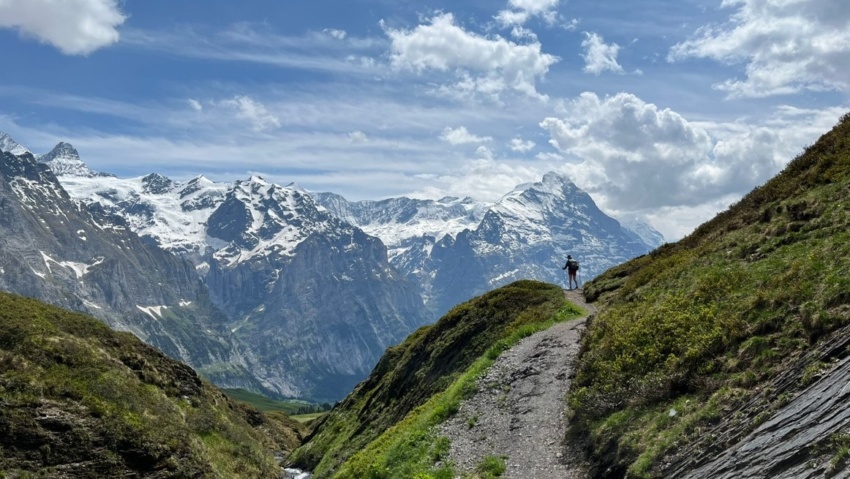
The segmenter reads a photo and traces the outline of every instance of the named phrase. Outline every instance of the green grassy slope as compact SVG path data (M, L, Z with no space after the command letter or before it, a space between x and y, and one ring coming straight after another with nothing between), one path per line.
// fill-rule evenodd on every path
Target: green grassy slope
M439 455L443 447L427 435L427 425L450 416L462 395L469 392L474 381L465 380L473 377L472 367L479 371L487 365L480 361L494 358L513 340L555 319L562 320L579 316L581 311L566 302L560 287L530 281L519 281L481 296L454 308L435 324L421 328L400 345L388 350L368 378L339 405L320 421L313 436L292 455L294 465L313 471L317 479L331 476L338 472L340 477L408 477L412 461L433 464L433 455ZM360 450L353 463L340 467Z
M0 468L1 477L139 477L279 477L280 473L273 452L291 449L300 442L299 432L286 417L268 417L251 408L232 401L189 368L145 345L128 333L117 333L93 318L52 307L31 299L0 293Z
M822 339L850 321L850 115L845 116L838 125L787 166L783 172L683 240L606 272L584 287L589 300L597 300L600 311L588 330L570 400L574 415L573 440L585 441L592 459L605 477L651 477L659 475L661 459L697 440L703 430L728 418L724 416L761 390L770 379L797 362ZM762 418L751 418L753 426Z
M301 400L277 400L269 398L260 394L242 389L223 389L223 392L232 399L246 403L251 405L262 412L282 412L288 415L305 414L316 414L330 409L332 405L328 403L319 404Z

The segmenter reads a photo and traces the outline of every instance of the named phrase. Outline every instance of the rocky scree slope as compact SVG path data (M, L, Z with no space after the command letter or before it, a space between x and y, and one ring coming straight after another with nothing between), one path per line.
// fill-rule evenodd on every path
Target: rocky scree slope
M422 406L445 391L495 344L524 326L551 319L565 308L565 300L560 287L530 281L519 281L476 298L454 308L434 325L423 327L401 344L388 350L368 378L319 422L305 444L293 453L290 461L297 467L313 471L316 478L331 477L358 477L360 467L382 469L387 465L363 466L353 465L340 466L357 453L370 462L380 463L387 452L385 445L387 441L382 435L392 429L398 432L401 422L410 426L412 411L420 411ZM414 442L429 450L442 444L434 437L412 432ZM399 469L385 477L405 477L411 470ZM444 411L442 419L446 419L451 412ZM429 462L425 467L430 468L435 462Z
M78 478L133 477L161 478L174 477L230 478L235 477L278 478L282 472L276 458L298 445L304 432L299 424L282 416L273 419L248 406L235 403L185 365L171 359L127 333L115 332L96 319L18 296L0 292L0 468L5 477L71 477Z
M850 441L850 416L846 388L850 314L850 117L846 115L839 124L793 161L781 173L681 241L612 269L585 286L588 298L596 300L600 312L589 326L569 403L574 412L572 439L583 444L598 477L736 478L741 477L846 477L850 472L847 452Z
M118 330L129 331L173 357L193 366L221 384L263 390L268 390L247 371L253 367L252 359L227 330L226 317L213 304L191 265L156 247L140 240L121 218L109 214L97 205L87 205L72 199L46 165L38 162L29 152L19 156L0 152L0 289L40 299L53 304L93 315Z

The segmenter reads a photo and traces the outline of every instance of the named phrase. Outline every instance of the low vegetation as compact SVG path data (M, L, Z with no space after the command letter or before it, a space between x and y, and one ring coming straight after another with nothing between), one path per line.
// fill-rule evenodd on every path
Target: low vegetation
M93 318L52 307L31 299L0 293L0 472L1 477L220 477L279 477L280 471L274 452L290 450L301 441L297 424L279 413L269 416L229 399L186 366L172 360L126 333L117 333Z
M612 477L654 477L660 475L661 460L695 439L779 373L799 359L822 338L850 322L850 116L845 116L836 128L806 150L780 174L685 239L608 271L584 287L588 297L599 302L599 313L588 329L569 405L573 413L572 439L585 442L593 462ZM799 386L816 377L824 365L815 363L806 365ZM765 417L749 418L753 426Z
M560 321L578 317L584 312L566 302L560 287L530 281L520 281L491 292L456 307L434 325L422 328L400 345L390 349L381 360L370 377L336 408L319 422L316 433L292 455L294 464L313 471L316 478L387 478L408 477L422 479L455 478L447 456L450 445L447 440L434 436L433 427L457 412L461 399L475 392L477 379L500 354L522 338ZM497 477L493 465L487 464L487 477Z
M332 408L332 404L328 403L315 403L303 400L289 399L291 400L277 400L269 398L263 395L242 389L224 389L223 391L232 399L249 404L261 411L266 412L283 412L290 416L299 415L316 415L328 411Z

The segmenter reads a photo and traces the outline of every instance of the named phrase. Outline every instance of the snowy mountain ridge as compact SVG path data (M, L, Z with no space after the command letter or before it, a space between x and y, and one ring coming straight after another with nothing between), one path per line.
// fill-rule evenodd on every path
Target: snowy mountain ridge
M28 153L32 154L28 149L24 147L19 144L10 136L6 133L0 130L0 153L4 152L8 152L14 154L12 155L19 156Z
M375 201L371 200L349 202L339 195L332 193L314 193L315 200L333 214L363 229L366 233L381 239L387 247L391 261L407 252L412 246L413 240L425 237L437 241L448 235L453 236L465 229L473 228L480 222L489 205L469 198L444 197L438 200L426 200L401 197Z
M57 175L70 195L87 203L99 203L110 212L118 214L126 219L130 228L141 236L150 238L163 248L196 260L210 253L224 264L231 267L241 262L270 255L291 256L295 248L311 234L318 232L328 232L339 225L332 225L330 216L296 185L283 187L256 176L230 183L212 181L201 175L187 182L177 182L159 174L127 179L65 174L60 171Z
M538 182L520 184L494 204L479 203L469 199L450 199L435 201L398 198L376 202L347 202L341 196L325 193L315 195L318 201L335 214L345 217L364 230L382 239L390 249L390 262L401 272L421 286L425 303L438 316L452 306L473 296L515 280L529 278L561 284L565 282L560 268L568 253L581 259L584 278L588 279L621 262L647 252L663 243L663 237L648 225L637 221L629 227L606 215L597 207L590 196L561 174L549 172Z
M113 280L103 284L108 291L120 291L124 316L144 320L149 327L160 330L133 329L142 339L155 338L169 354L191 364L213 365L206 370L218 383L284 396L336 401L367 376L383 352L429 321L416 285L405 278L388 263L386 248L381 241L331 214L295 183L283 187L256 176L230 183L218 183L201 176L183 183L155 173L129 180L98 174L88 169L72 146L63 142L45 157L4 155L2 164L9 179L0 183L30 219L23 230L34 238L52 238L51 228L60 228L68 241L124 252L133 264L124 265L90 254L70 256L54 245L29 254L31 266L0 267L0 283L22 294L38 293L51 302L102 316L103 296L59 292L44 286L60 275L75 288L84 286L106 268L116 273ZM202 337L205 331L193 331L183 319L190 315L212 316L203 312L206 307L217 307L216 324L205 329L210 338L218 337L237 348L228 356L208 353L200 339L193 342L192 333ZM66 227L69 204L74 211L93 211L91 227ZM177 287L165 285L167 279L148 281L157 274L200 288L195 293L176 296ZM146 294L148 288L165 290L166 296ZM16 256L0 247L0 259ZM23 285L17 278L24 269L28 272ZM92 228L116 234L92 234ZM162 266L168 261L183 269ZM20 242L26 248L39 242Z

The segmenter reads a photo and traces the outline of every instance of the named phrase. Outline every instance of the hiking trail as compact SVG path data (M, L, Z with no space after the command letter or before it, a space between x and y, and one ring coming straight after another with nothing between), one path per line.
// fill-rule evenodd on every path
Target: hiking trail
M587 479L585 468L565 446L564 441L567 424L565 398L574 375L574 365L579 349L579 341L585 326L586 317L558 324L525 338L501 355L478 382L478 391L474 396L463 401L457 414L439 427L439 432L451 440L450 458L458 474L472 472L488 455L505 458L506 469L502 477L509 479L533 478L538 479ZM595 308L585 302L581 289L564 291L567 299L593 314Z

